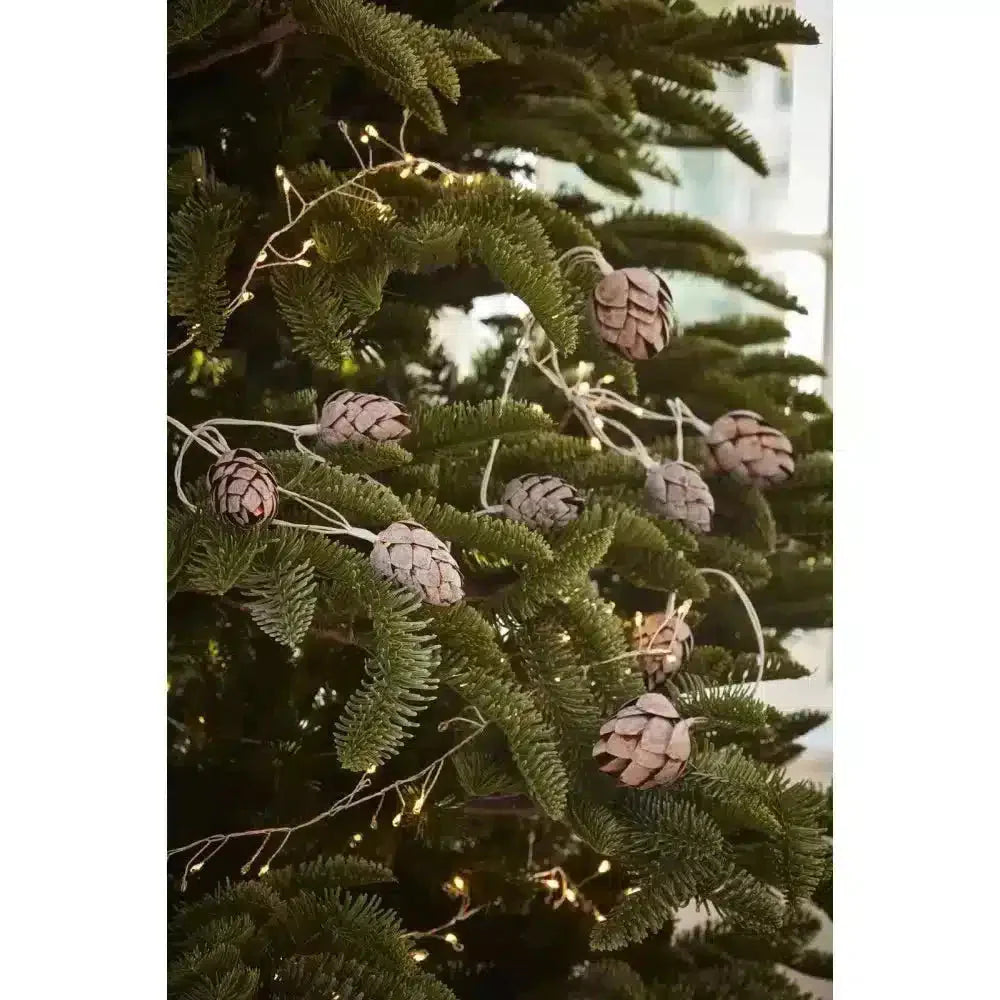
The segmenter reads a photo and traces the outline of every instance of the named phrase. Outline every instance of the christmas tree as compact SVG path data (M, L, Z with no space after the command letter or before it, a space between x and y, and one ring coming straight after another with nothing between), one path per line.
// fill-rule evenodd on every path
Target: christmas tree
M831 796L782 772L821 714L776 712L756 696L759 681L805 675L782 644L790 631L831 622L831 416L822 398L798 386L817 366L780 348L787 330L769 315L692 324L676 311L668 281L679 272L726 284L784 311L801 308L791 292L754 270L738 242L698 218L626 210L608 212L570 189L546 196L531 185L538 156L574 164L608 190L634 196L642 173L675 181L658 148L722 148L762 174L767 168L755 139L711 97L717 74L744 74L755 61L783 67L781 46L817 43L816 32L790 9L760 8L710 15L688 0L399 0L175 0L169 4L168 467L170 993L177 998L771 998L803 996L783 968L829 977L831 957L809 949L817 905L831 912ZM524 307L491 318L497 340L462 374L434 336L441 310L505 291ZM679 931L676 913L692 901L708 910L708 924Z

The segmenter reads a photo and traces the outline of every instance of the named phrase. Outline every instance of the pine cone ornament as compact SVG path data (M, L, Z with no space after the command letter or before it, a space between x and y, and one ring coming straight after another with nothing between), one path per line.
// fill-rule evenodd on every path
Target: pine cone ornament
M592 756L596 759L601 771L617 775L618 784L634 788L647 789L676 782L684 773L691 753L690 720L682 720L674 707L664 695L657 693L645 693L623 707L600 730L600 738L593 748Z
M707 533L711 527L711 519L714 512L714 500L707 486L694 466L684 461L669 461L662 464L650 467L647 473L645 488L648 508L655 514L664 518L681 522L692 531Z
M223 453L210 468L207 475L207 481L214 510L225 520L239 527L247 528L262 524L271 519L276 512L278 499L278 487L273 475L258 452L247 448L240 448Z
M634 635L633 648L637 650L652 649L664 649L664 652L651 652L637 658L644 673L647 689L651 690L662 685L666 679L681 669L694 647L693 633L682 617L675 613L657 612L643 617Z
M425 603L436 605L453 605L463 600L463 581L458 565L443 542L419 524L412 521L393 522L377 536L370 556L372 565L379 574L418 594Z
M782 483L794 473L794 463L791 443L783 433L765 424L761 416L751 411L737 410L725 414L713 423L706 437L709 448L708 467L710 471L723 471L739 482L756 486L761 488Z
M334 445L353 440L381 442L400 439L410 433L408 412L398 403L383 396L346 390L341 390L328 397L322 407L319 423L319 438L325 444Z
M657 274L644 268L624 268L605 275L594 289L589 304L590 318L595 329L605 342L632 361L645 360L657 354L667 346L677 327L671 292L666 282Z
M556 476L531 474L515 478L506 485L501 500L505 516L510 519L536 528L547 529L563 526L578 518L585 502L577 489Z

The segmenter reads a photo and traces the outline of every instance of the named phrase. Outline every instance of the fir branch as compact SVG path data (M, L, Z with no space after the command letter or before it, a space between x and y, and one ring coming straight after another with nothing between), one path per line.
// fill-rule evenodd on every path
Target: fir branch
M515 563L550 562L553 557L551 548L538 533L519 523L463 512L419 493L403 497L403 502L414 518L434 533L464 548L477 550L484 555L495 557Z
M442 647L441 674L444 680L488 719L497 725L507 738L514 758L532 796L549 816L559 819L565 810L567 779L553 734L530 697L518 683L506 659L496 644L495 633L487 621L469 606L457 606L433 613L434 628Z
M406 442L411 450L417 457L430 453L438 456L488 445L496 438L500 440L526 438L553 429L553 422L548 415L524 402L508 399L505 404L498 400L490 400L483 403L470 405L460 403L433 407L417 407L412 416L412 431Z
M278 42L298 33L302 29L294 17L288 15L280 20L262 28L254 36L228 48L210 53L168 74L170 80L205 70L222 61L263 46ZM199 34L209 24L203 23L197 30ZM177 41L187 40L178 37Z

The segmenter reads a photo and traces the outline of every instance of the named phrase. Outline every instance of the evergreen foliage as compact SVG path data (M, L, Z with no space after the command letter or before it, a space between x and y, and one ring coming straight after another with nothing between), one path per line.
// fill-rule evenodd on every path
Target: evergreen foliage
M792 630L831 622L832 416L821 398L798 387L820 367L784 350L785 324L765 315L689 324L656 359L634 366L607 352L586 324L585 303L594 275L559 258L572 247L597 246L613 266L643 266L721 281L778 310L802 309L793 294L753 268L741 244L699 218L626 209L608 212L569 189L552 200L533 188L536 155L567 162L618 195L638 193L642 174L683 182L659 161L654 146L714 147L765 174L759 143L713 96L718 73L743 74L754 61L783 66L781 46L816 43L815 31L790 9L754 7L710 16L689 0L267 0L169 0L170 94L168 208L169 413L189 427L219 416L271 424L220 426L230 444L259 450L281 489L276 523L241 532L213 515L203 477L210 458L192 446L184 461L184 504L172 495L168 514L170 847L211 839L171 858L170 995L178 1000L485 998L676 1000L799 998L783 968L829 977L832 958L811 948L814 906L832 910L832 796L782 772L821 714L775 712L750 694L758 665L742 605L705 567L730 572L750 594L766 629L765 680L804 676L780 642ZM495 318L500 338L463 378L435 345L431 331L442 311L503 291L527 304L570 375L578 368L659 413L678 395L708 422L730 409L754 409L793 439L798 473L784 488L764 492L712 477L717 509L713 533L702 536L647 512L640 466L594 445L562 396L526 365L500 400L519 320ZM663 610L668 593L687 601L698 645L665 691L685 717L699 717L689 769L679 784L642 791L621 788L594 767L590 752L601 723L644 688L630 645L634 614ZM377 575L363 537L307 531L331 522L303 497L335 509L354 527L377 533L396 520L416 520L448 544L464 575L465 601L437 608ZM276 424L313 425L322 399L342 388L388 396L408 407L411 433L394 442L321 445L307 455ZM496 439L489 505L512 477L538 471L563 477L585 494L577 520L546 532L479 510L480 479ZM676 454L665 425L622 417L658 459ZM694 901L712 914L707 927L678 932L676 910ZM703 466L704 444L689 436L684 456ZM167 457L172 468L183 436L171 429Z

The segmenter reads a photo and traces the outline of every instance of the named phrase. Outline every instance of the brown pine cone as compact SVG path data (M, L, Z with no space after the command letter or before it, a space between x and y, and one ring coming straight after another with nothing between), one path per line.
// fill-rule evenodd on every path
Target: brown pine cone
M645 486L648 508L655 514L667 519L680 521L691 530L697 532L708 532L711 527L711 518L714 511L714 499L695 466L683 461L669 461L649 468Z
M415 521L393 522L377 536L370 557L373 566L378 574L397 583L419 595L424 602L435 605L453 605L463 600L463 581L458 565L443 542Z
M266 522L272 518L277 510L278 496L277 483L258 452L247 448L240 448L223 453L210 468L206 477L213 507L219 516L238 527L249 528Z
M641 789L671 784L683 775L691 753L690 720L681 720L679 713L664 695L657 693L645 693L621 708L612 719L601 727L599 741L595 744L592 754L603 772L617 775L618 784Z
M624 268L605 275L594 289L589 302L590 319L596 331L606 343L632 361L645 360L657 354L667 346L677 327L671 292L666 282L654 272L644 268Z
M531 474L515 478L506 484L501 500L505 515L508 519L520 522L535 528L546 529L563 526L578 518L585 502L576 488L556 476Z
M791 443L783 433L765 424L761 416L751 411L737 410L725 414L713 423L706 437L709 448L708 470L727 473L739 482L761 488L785 482L794 472L794 462Z
M651 690L662 685L667 678L679 671L692 652L694 645L693 633L685 621L675 613L668 615L664 612L657 612L643 617L634 635L633 648L637 650L648 649L664 649L664 652L651 652L637 658L643 671L647 689Z
M319 423L319 438L325 444L334 445L353 440L381 442L400 439L410 433L408 412L398 403L383 396L346 390L341 390L328 397L322 407Z

